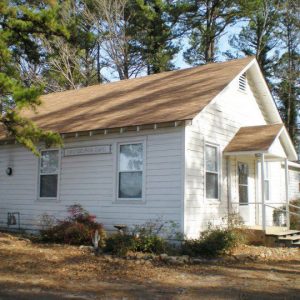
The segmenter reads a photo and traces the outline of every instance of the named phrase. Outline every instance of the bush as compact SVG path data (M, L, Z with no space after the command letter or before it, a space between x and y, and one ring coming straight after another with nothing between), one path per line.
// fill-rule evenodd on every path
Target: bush
M182 246L182 253L191 256L195 257L199 256L214 257L224 254L226 252L231 250L238 245L241 241L241 237L239 232L232 229L228 229L217 228L213 229L209 229L201 234L200 239L185 240Z
M160 218L155 220L151 220L141 225L136 225L128 232L123 234L119 233L110 236L106 241L106 246L104 251L109 252L113 254L124 256L130 251L134 251L148 253L159 254L167 252L173 249L166 240L165 238L169 239L174 238L178 235L175 229L177 228L176 223L168 221L162 221Z
M108 237L106 240L104 251L113 254L120 256L126 256L129 251L136 251L136 247L135 240L133 235L129 234L116 233Z
M92 236L97 229L101 238L99 244L100 248L104 246L105 232L102 224L95 222L96 217L92 215L87 211L80 205L74 204L76 205L69 206L67 210L69 215L65 220L57 221L55 225L51 225L44 228L40 231L42 241L46 242L63 243L75 245L90 245L91 243ZM50 218L45 218L45 216L42 217L47 220Z

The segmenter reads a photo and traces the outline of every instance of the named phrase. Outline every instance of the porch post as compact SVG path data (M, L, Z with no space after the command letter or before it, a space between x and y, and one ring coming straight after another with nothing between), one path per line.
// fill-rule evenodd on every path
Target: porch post
M288 165L288 160L289 159L285 158L285 190L286 210L286 224L288 229L290 229L290 221L289 204L289 186Z
M262 230L265 231L266 231L266 215L265 198L265 173L264 171L265 157L263 152L261 155L261 194L262 212Z

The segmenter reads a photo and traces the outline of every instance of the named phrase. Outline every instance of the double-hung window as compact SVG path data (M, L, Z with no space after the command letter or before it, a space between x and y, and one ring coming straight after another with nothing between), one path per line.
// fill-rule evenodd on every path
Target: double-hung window
M119 144L118 153L118 199L122 200L126 199L133 200L139 200L143 198L143 179L144 159L143 150L144 146L143 143L130 143L125 144Z
M59 165L59 150L42 150L41 152L39 168L39 198L57 198L58 192Z
M219 165L218 148L219 147L207 144L205 146L205 161L206 171L205 175L206 189L206 198L209 199L219 199Z

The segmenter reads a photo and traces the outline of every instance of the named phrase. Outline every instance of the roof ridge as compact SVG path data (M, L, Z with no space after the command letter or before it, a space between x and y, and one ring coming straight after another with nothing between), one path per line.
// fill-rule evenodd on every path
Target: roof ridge
M206 64L179 69L166 71L154 74L146 75L138 77L125 79L121 80L118 80L101 84L95 84L88 86L75 89L54 92L46 94L41 95L42 98L47 96L50 95L66 93L66 94L70 93L79 92L83 90L84 90L111 85L121 84L121 83L125 84L129 81L135 81L144 80L148 78L152 78L164 76L166 74L172 74L187 71L193 69L199 69L207 67L213 65L229 64L234 62L246 60L249 60L249 64L253 59L256 59L255 56L245 56L247 57L233 59L226 61L215 62L211 62Z

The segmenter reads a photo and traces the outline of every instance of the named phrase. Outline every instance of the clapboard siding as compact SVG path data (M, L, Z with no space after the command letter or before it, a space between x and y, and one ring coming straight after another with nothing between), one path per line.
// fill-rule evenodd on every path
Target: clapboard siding
M40 218L45 212L58 218L66 217L66 207L75 203L80 203L85 208L97 216L97 220L103 223L108 230L112 229L114 224L121 223L131 225L143 223L151 219L156 219L160 217L177 222L181 227L182 203L182 188L183 184L182 177L183 145L183 127L163 129L142 132L117 134L104 136L79 138L65 141L65 147L81 147L93 145L112 144L112 154L86 155L65 157L61 156L61 168L59 186L59 201L47 201L37 200L38 158L22 147L16 145L0 146L0 226L6 226L7 212L21 212L21 227L29 229L40 229ZM127 203L116 202L115 188L116 182L116 143L121 142L129 142L144 139L146 144L145 189L145 202ZM8 165L13 168L13 176L8 176L4 173Z
M289 169L289 196L291 200L300 199L300 192L299 188L300 180L300 169L299 169L291 167Z
M221 173L220 178L221 185L219 201L210 201L205 198L204 149L205 143L217 144L220 148L220 156L225 147L241 126L257 125L266 123L255 98L249 88L246 94L237 90L237 80L234 80L217 98L214 102L209 105L193 120L192 125L186 127L186 162L185 205L185 232L190 237L195 237L211 223L216 225L220 223L222 218L227 215L228 211L227 175L226 158L222 155L220 170ZM232 179L236 172L236 162L230 159ZM236 200L237 184L233 179L232 184L232 196ZM252 174L252 186L253 190L251 195L255 195L255 181ZM254 158L251 164L251 172L254 173Z

